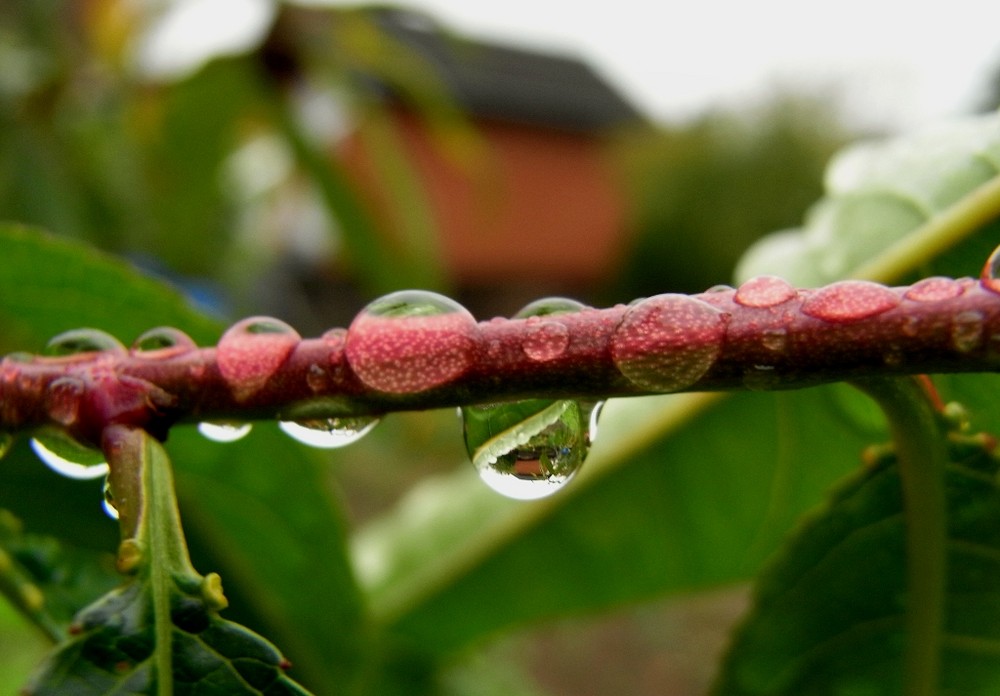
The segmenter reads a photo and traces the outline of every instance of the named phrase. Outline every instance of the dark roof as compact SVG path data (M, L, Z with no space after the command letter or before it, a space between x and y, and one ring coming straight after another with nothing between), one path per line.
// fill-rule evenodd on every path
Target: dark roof
M376 22L384 32L405 47L411 49L432 67L454 97L467 111L476 116L578 131L595 131L637 124L645 118L620 94L583 62L573 57L525 50L453 35L425 15L402 9L380 9L375 12ZM379 84L384 91L392 93L391 87Z

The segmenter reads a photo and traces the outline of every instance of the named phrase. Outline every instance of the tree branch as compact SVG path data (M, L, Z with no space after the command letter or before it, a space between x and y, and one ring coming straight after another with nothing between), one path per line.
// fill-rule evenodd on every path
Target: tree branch
M296 420L375 414L533 397L608 397L662 392L798 388L827 382L920 373L983 372L1000 370L1000 294L992 280L930 278L908 287L891 288L864 281L844 281L814 290L797 290L775 277L759 277L732 288L692 295L661 295L613 308L480 322L446 298L411 291L383 297L360 314L349 329L333 329L320 338L304 339L279 321L255 317L232 326L214 348L198 348L177 331L170 345L149 350L120 348L56 357L15 354L0 361L0 431L15 432L54 424L83 442L99 445L101 432L109 423L141 427L162 438L177 421L274 418ZM440 302L437 309L406 314L405 303L416 297ZM399 313L370 311L376 305L405 308Z

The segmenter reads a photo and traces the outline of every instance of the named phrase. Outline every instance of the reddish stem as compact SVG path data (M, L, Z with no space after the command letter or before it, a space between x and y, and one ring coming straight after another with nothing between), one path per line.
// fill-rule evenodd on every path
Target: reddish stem
M177 347L140 353L116 351L61 357L5 358L0 365L0 430L13 432L48 425L62 427L84 442L99 444L102 428L113 423L142 427L162 438L176 421L234 419L331 417L423 409L528 397L606 397L672 391L798 388L832 381L924 373L996 371L1000 366L1000 295L988 280L930 278L911 287L891 288L859 281L840 282L817 290L795 290L777 278L757 278L740 287L691 296L662 295L625 306L540 317L476 322L453 313L418 317L372 317L314 339L272 334L248 334L226 339L216 348Z

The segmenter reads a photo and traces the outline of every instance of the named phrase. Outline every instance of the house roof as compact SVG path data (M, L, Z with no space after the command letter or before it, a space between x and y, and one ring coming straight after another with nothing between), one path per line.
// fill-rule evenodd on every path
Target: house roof
M588 65L575 57L522 49L454 35L426 15L403 9L382 8L373 11L373 17L382 31L416 53L432 67L457 101L474 116L576 131L598 131L640 123L645 120L641 113ZM392 87L369 76L375 86L388 95L394 94Z

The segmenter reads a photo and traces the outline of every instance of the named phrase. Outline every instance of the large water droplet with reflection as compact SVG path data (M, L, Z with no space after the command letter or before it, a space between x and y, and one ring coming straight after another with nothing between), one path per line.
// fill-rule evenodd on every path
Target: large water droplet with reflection
M530 500L548 496L562 488L579 470L589 450L600 405L569 400L525 400L523 401L461 408L466 449L482 480L499 493L515 499Z
M109 468L102 453L98 450L86 447L64 433L53 430L38 434L29 443L39 459L55 472L67 477L82 480L94 479L107 475Z
M212 422L206 421L198 424L198 430L206 438L216 442L224 443L228 443L237 441L248 435L252 428L252 424L248 423L228 422Z
M377 425L380 419L372 416L360 417L338 417L311 419L298 421L279 421L279 426L285 433L302 443L313 447L326 449L343 447L351 444L361 439Z
M301 336L287 323L271 317L255 316L237 322L224 333L217 344L216 361L220 372L238 401L244 401L258 392L281 367L301 340Z
M457 302L439 294L426 291L409 290L389 294L372 302L359 313L350 326L345 341L345 351L348 363L361 381L371 388L383 392L400 394L420 392L449 382L462 375L473 362L479 327L472 315Z
M89 328L81 328L64 332L52 338L43 350L43 354L49 356L61 356L72 355L80 353L109 351L114 352L124 352L125 348L115 337L101 330Z

